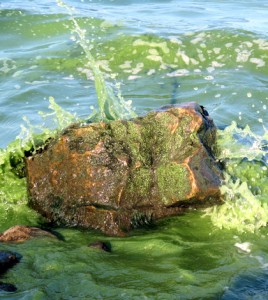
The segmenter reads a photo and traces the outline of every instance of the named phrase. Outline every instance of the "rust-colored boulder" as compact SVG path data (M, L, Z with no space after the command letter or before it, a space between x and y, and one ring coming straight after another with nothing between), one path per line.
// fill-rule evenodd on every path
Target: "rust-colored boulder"
M17 225L10 228L2 233L0 233L0 242L23 242L33 237L51 237L56 238L54 237L56 236L49 232L36 227L32 227L19 225Z
M51 222L57 225L76 226L98 229L110 235L124 235L124 232L138 225L145 224L151 220L180 213L188 203L196 205L210 199L218 199L220 195L221 172L217 163L214 158L214 151L216 135L216 127L204 108L195 103L186 103L179 105L166 107L130 121L124 121L120 120L109 123L75 124L69 127L60 135L49 143L45 150L26 158L26 165L29 195L29 204Z

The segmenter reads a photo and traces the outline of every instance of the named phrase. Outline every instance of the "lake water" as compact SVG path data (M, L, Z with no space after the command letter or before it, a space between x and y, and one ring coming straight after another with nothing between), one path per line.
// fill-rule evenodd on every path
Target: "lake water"
M34 240L18 245L10 244L0 245L1 249L16 251L24 255L21 263L7 273L1 280L16 284L18 291L12 294L0 293L0 299L231 299L268 299L268 231L266 225L268 221L267 121L268 93L268 2L259 0L246 1L232 0L221 1L117 0L65 1L75 9L71 13L85 33L84 40L108 82L119 83L125 101L130 100L138 115L167 104L194 101L206 107L219 128L219 142L223 149L221 156L227 166L227 174L223 192L227 201L222 207L209 212L193 211L182 216L161 221L152 230L136 230L127 238L109 238L95 232L75 229L57 229L66 241ZM24 178L19 180L5 170L3 157L8 153L7 145L16 139L25 123L22 117L26 117L32 125L53 128L52 118L43 120L38 111L49 112L49 97L54 97L59 106L81 118L86 118L98 104L92 74L87 57L76 34L70 13L54 1L6 0L0 2L0 124L1 128L0 135L0 232L15 224L38 225L40 217L28 208ZM101 253L86 246L96 239L108 240L112 245L112 253Z

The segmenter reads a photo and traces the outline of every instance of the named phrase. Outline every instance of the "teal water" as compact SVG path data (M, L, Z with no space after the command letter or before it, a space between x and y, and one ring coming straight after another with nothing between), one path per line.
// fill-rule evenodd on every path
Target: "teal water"
M249 3L242 1L152 1L109 0L75 1L65 1L76 9L72 13L81 28L85 30L84 40L106 80L112 85L120 83L120 89L125 101L131 100L137 114L142 114L166 104L195 101L205 106L219 127L220 144L224 150L220 157L226 163L228 176L224 188L226 204L212 212L194 211L182 216L162 221L151 230L137 230L125 239L105 237L95 232L75 229L58 229L66 241L36 240L17 245L10 244L0 245L1 249L17 251L23 255L21 263L7 273L2 280L15 283L19 290L13 294L0 294L0 299L222 299L268 299L267 207L268 197L267 161L268 51L268 23L266 13L268 6L264 1L254 0ZM0 232L15 224L36 225L42 220L26 206L27 201L24 178L18 180L3 158L13 147L6 148L20 133L24 115L34 125L51 128L56 126L52 118L42 119L38 111L49 113L49 97L53 97L60 106L80 118L87 118L98 104L92 73L88 59L75 32L69 13L53 1L44 1L40 4L30 1L13 0L0 2L0 107L0 145L2 149L0 153ZM98 239L109 240L112 245L113 253L101 253L86 247L90 242Z

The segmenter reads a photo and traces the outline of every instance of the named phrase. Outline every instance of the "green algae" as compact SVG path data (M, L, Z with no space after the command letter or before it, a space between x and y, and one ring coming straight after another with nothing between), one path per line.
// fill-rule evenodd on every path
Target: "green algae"
M225 200L225 204L206 211L213 223L220 228L235 229L239 231L255 231L266 225L268 220L267 209L267 165L262 160L266 150L260 145L266 136L259 137L252 133L249 128L239 129L234 123L223 131L218 132L219 139L218 146L221 151L218 157L225 162L226 168L225 182L221 190ZM164 126L160 126L164 128L159 131L159 121L163 125L170 121L171 115L166 115L156 122L152 121L153 112L146 117L146 122L150 124L148 132L139 132L139 123L116 121L108 124L114 138L123 144L114 153L119 155L127 142L133 163L142 162L143 167L137 169L131 176L130 190L139 187L140 193L136 199L149 193L152 175L146 167L157 161L164 163L154 171L161 194L163 203L168 206L172 200L169 194L177 193L178 197L190 191L190 185L187 180L183 182L174 180L174 178L187 178L188 174L186 169L175 164L165 164L165 158L171 149L165 147L168 143L181 145L182 136L179 131L178 136L174 136L174 142L168 133L168 129ZM25 178L23 178L23 159L25 152L32 150L36 151L41 146L45 147L44 141L48 136L46 131L42 136L35 136L35 141L29 139L28 143L23 142L24 148L21 148L21 141L16 141L0 153L1 173L1 200L4 204L8 201L19 204L17 209L21 209L21 217L26 224L39 222L38 216L27 208L27 196ZM140 142L144 139L151 142L154 147L154 152L146 154L147 149L142 147ZM50 106L62 120L66 113L50 99L52 103ZM10 207L5 213L6 217L14 215L14 209ZM197 139L197 135L192 135L193 144ZM160 137L159 144L154 141L156 136ZM74 120L67 113L68 120ZM254 138L256 142L247 143ZM241 149L241 142L245 144ZM239 145L237 138L241 140ZM26 217L29 211L30 217ZM66 122L60 125L65 126Z
M135 36L114 35L112 40L107 36L101 45L102 51L98 55L98 45L88 43L88 33L80 29L84 25L89 26L103 23L102 20L92 19L85 25L83 18L77 20L77 21L61 16L58 29L60 34L65 34L64 28L73 29L73 33L77 35L75 45L70 53L72 57L65 58L56 56L49 59L41 58L37 61L45 64L48 68L73 71L89 64L89 68L92 63L98 65L99 73L105 73L111 75L116 73L135 76L148 74L150 70L156 69L160 72L167 72L171 76L180 76L179 72L172 72L179 68L192 71L196 68L211 68L233 67L234 62L249 68L255 68L254 72L262 70L261 61L256 71L256 62L253 57L259 57L266 63L265 50L266 45L264 40L254 40L250 44L248 40L253 36L248 32L229 32L225 34L219 30L199 32L183 35L179 38L156 37L152 34L146 34ZM243 164L238 164L241 168L232 167L233 162L227 165L228 171L232 176L233 182L240 178L241 182L246 181L249 189L256 196L264 200L267 190L265 186L267 173L260 171L265 165L252 169L250 162L243 173ZM151 164L155 160L159 160L164 163L170 149L156 145L153 153L145 155L146 159L142 159L140 153L147 150L139 146L140 136L137 132L135 125L128 125L127 129L119 125L118 128L112 129L115 136L125 136L126 130L133 133L133 142L129 150L133 158L133 163L140 161L146 166ZM92 120L111 119L120 117L112 111L117 111L116 105L105 98L109 93L110 87L107 88L107 93L102 91L98 84L95 88L101 90L100 95L104 97L100 102L101 117L96 114L92 116ZM12 167L12 173L7 182L15 181L17 177L21 179L20 186L25 184L22 178L23 174L23 157L14 156L9 160ZM247 156L255 155L254 149L244 154L238 151L241 146L226 137L225 135L225 143L220 144L223 149L230 149L228 153ZM47 34L55 34L54 27L50 26L44 31L45 18L41 23L36 18L34 32L43 31ZM157 132L156 125L152 124L150 132L143 135L154 144L154 132L164 137L166 132ZM75 119L70 115L70 121L62 123L58 127L63 128ZM50 97L50 105L59 111L60 106L56 107L54 99ZM103 74L103 79L99 78L99 85L106 84L106 75ZM181 133L174 137L174 142L181 143ZM109 28L114 34L116 30L113 25L105 26L103 30ZM243 178L248 174L252 174L251 178ZM225 46L220 48L216 47L218 43ZM16 200L20 197L24 199L23 195L15 196ZM260 148L256 148L257 152L261 154ZM80 47L86 52L81 54ZM198 138L193 135L193 142ZM8 189L3 188L5 195ZM3 187L9 184L3 182ZM123 50L122 44L127 46ZM67 115L65 111L61 116ZM26 22L21 25L26 27ZM221 65L216 63L221 60ZM186 154L190 149L185 149ZM95 56L95 62L91 59ZM233 172L238 169L241 172ZM106 101L107 105L102 105Z
M9 145L6 149L0 149L0 211L1 217L0 224L0 228L5 229L15 224L34 225L40 221L40 216L34 211L27 207L28 199L26 179L24 176L24 152L30 148L29 144L23 149L21 148L19 139Z
M129 137L130 137L128 141L128 145L130 145L130 148L128 149L130 152L131 157L133 158L132 165L136 165L135 164L140 162L140 161L144 164L145 164L141 151L141 147L143 138L141 133L139 129L139 125L134 123L135 122L128 122L127 125L127 132Z
M178 199L183 200L185 199L185 195L190 194L191 188L189 177L189 171L183 166L179 165L175 163L170 163L163 165L159 166L156 170L156 178L159 189L162 199L161 199L165 205L170 205L174 203ZM172 199L176 194L176 199Z
M237 237L237 229L224 230L235 220L236 214L231 217L221 231L217 229L208 217L201 220L199 212L195 215L191 214L163 221L163 226L149 232L141 230L133 234L132 238L122 239L111 239L115 253L107 256L102 253L95 253L86 247L91 240L106 238L91 231L82 233L77 230L60 230L68 242L63 244L46 241L34 241L16 248L25 255L22 264L9 272L5 280L16 284L19 289L19 293L0 296L4 299L24 299L73 298L96 299L100 298L129 299L175 299L181 296L190 299L196 298L213 299L222 297L223 290L229 290L231 299L233 277L246 289L249 294L241 296L241 290L235 290L239 298L254 293L259 299L265 291L265 287L258 293L254 290L247 289L249 281L243 281L243 274L249 273L257 276L256 290L261 282L268 282L257 272L266 272L267 250L267 228L261 232L265 235L261 238L246 233ZM268 199L264 188L266 180L259 160L237 162L232 161L227 167L232 173L232 183L243 174L242 182L250 180L248 185L255 197L260 187L259 198ZM144 59L139 50L141 46L137 46L137 57L120 54L121 48L131 48L127 38L125 44L115 43L115 50L110 54L107 47L106 55L98 57L102 59L109 55L124 63L128 59L135 58L125 74L112 59L108 64L112 69L121 71L118 76L122 78L142 69L137 75L143 75L148 71L144 68L135 68ZM213 54L213 47L224 47L223 42L229 43L239 39L231 34L229 39L220 39L215 35L210 39L211 47L206 38L207 51L212 51L210 58L204 49L205 61L196 66L203 68L210 67L217 56ZM77 54L81 57L73 58L68 64L68 58L60 59L60 70L67 70L72 73L81 66L77 62L87 63L81 52L76 49L72 53L63 51L62 55ZM224 58L216 60L223 64L227 61L226 67L236 67L235 59L238 55L234 50L241 45L237 42L224 51ZM2 225L3 230L19 221L27 224L27 212L23 218L21 207L8 214L7 223ZM257 68L249 61L239 63L252 71L242 80L249 83L248 89L253 89L257 82L251 80L251 74L257 72L266 74L265 68ZM238 252L234 246L235 242L251 241L253 250L251 254ZM188 61L187 57L193 58L202 41L186 46L183 40L185 51L184 60ZM213 86L205 85L211 93L203 96L195 93L193 96L210 107L213 96ZM188 91L184 94L185 90L195 88L196 81L188 77L190 83L181 91L180 98L188 99ZM168 70L158 70L159 62L151 60L147 68L155 68L161 75ZM257 57L265 54L267 50L259 51L253 45L251 55ZM223 83L232 87L226 91L227 95L237 91L230 79ZM238 194L230 199L230 208L226 211L222 211L218 218L229 213ZM190 72L195 66L189 60L189 65L181 61L175 69L185 65ZM56 63L59 58L55 57L50 63L49 68L59 70ZM223 149L230 149L231 154L240 152L231 150L237 142L233 141ZM225 105L225 113L236 110L236 105ZM26 22L24 31L30 39L29 22ZM144 104L145 108L159 105L145 100ZM153 87L150 95L157 100L158 95ZM237 99L237 107L241 104L246 107L244 99ZM251 180L243 170L243 164L248 170L248 174L257 181ZM242 212L240 219L235 225L239 228L244 217ZM239 74L232 68L227 77L233 72L238 80ZM146 90L146 81L141 80L144 90ZM248 151L244 156L251 156L252 152ZM261 265L256 257L264 260ZM265 99L265 93L257 99ZM169 39L160 37L159 42ZM245 41L250 38L245 32ZM256 162L257 166L254 173L253 166ZM224 34L228 35L229 30L224 30ZM251 49L244 47L243 52ZM234 210L239 211L239 207L235 206ZM139 93L141 89L137 88L135 92ZM199 38L195 33L192 38ZM217 111L214 117L217 122ZM258 188L258 180L262 184ZM242 203L246 203L247 199L243 199ZM17 247L13 245L1 247ZM3 26L0 30L8 29ZM240 83L239 90L244 83ZM230 117L225 124L229 124ZM93 49L94 56L97 51ZM151 48L148 44L145 48ZM106 70L100 66L100 70ZM220 87L216 87L217 93ZM43 63L48 64L46 59ZM220 77L218 82L224 78Z
M144 164L144 156L141 150L141 146L144 140L138 124L134 122L125 122L121 120L110 122L109 127L111 131L112 140L116 141L116 144L121 145L119 150L119 154L124 151L129 154L128 163L133 166L140 163ZM115 150L115 156L117 153Z
M176 76L185 75L198 68L209 68L216 69L236 67L238 63L249 69L256 71L256 65L258 66L257 71L261 71L267 62L265 41L260 39L253 42L248 42L252 38L250 32L229 32L228 34L219 30L213 30L181 35L179 39L174 37L168 38L151 34L145 34L137 36L131 36L119 35L111 40L104 40L101 46L101 55L97 46L92 50L97 61L100 60L100 67L102 71L108 74L115 74L122 77L127 76L143 76L161 72L167 73L171 76ZM105 67L101 67L101 62L105 62ZM262 58L257 61L256 57ZM127 46L122 48L122 44Z
M224 205L207 209L207 213L211 218L214 225L222 229L234 229L239 232L248 232L257 233L259 229L267 225L268 221L268 207L266 195L261 196L254 195L246 181L235 180L227 174L225 174L225 180L221 189L221 192L224 198Z
M52 113L46 113L40 112L43 118L52 117L57 129L48 129L41 126L35 126L31 125L27 118L23 118L26 124L21 126L21 132L17 139L9 144L5 149L0 149L0 210L1 214L0 227L5 229L15 224L31 225L35 225L43 221L43 218L36 212L28 207L28 196L25 169L25 156L44 150L52 138L55 138L58 133L64 128L71 123L78 120L75 115L73 115L66 111L57 104L53 97L49 97L49 107Z
M70 21L72 22L72 26L71 30L76 36L76 41L81 47L85 55L88 64L93 74L94 80L95 90L97 95L98 105L98 112L94 116L94 120L102 120L106 121L120 119L128 119L136 116L135 112L131 109L131 101L125 101L123 98L119 89L120 85L118 82L114 86L109 82L105 80L104 75L101 71L96 61L91 52L91 47L86 37L86 30L82 29L73 15L73 8L68 5L61 0L57 0L57 4L62 7L66 9L70 16ZM115 94L115 88L117 89ZM90 117L93 119L93 116Z
M188 116L182 119L180 128L177 128L178 117L170 113L163 112L156 118L156 112L152 112L141 119L137 119L133 122L129 122L115 121L109 124L109 129L111 130L112 140L108 142L113 144L113 146L107 145L113 149L112 154L119 157L126 151L128 154L128 161L134 168L129 175L127 187L127 194L132 195L135 190L135 199L131 200L142 205L142 199L150 196L153 182L156 182L160 192L162 204L167 205L174 203L173 195L177 195L176 200L183 200L187 194L191 192L191 186L189 177L189 173L186 167L180 166L175 163L169 163L171 158L181 160L181 157L187 157L194 147L199 141L197 134L190 134L191 146L182 147L182 142L188 133L185 127L191 120ZM172 125L175 129L171 135Z
M41 131L51 137L55 136L55 133L64 129L72 123L80 122L83 121L79 119L75 114L71 114L71 113L65 110L59 105L56 102L54 98L50 96L49 99L49 104L48 108L52 111L49 113L39 112L40 115L45 119L52 116L54 118L54 122L56 126L56 131L48 130L45 128L41 127ZM30 125L27 127L31 128L31 124L27 124Z
M21 207L22 211L21 215L25 214L22 210L29 212L29 219L35 219L35 224L39 218L36 213L27 208L27 190L24 169L24 157L27 152L35 153L45 148L48 140L55 137L60 130L62 130L72 123L80 121L76 116L62 109L55 101L53 97L49 97L49 108L53 113L46 113L40 112L40 115L45 119L52 116L56 126L56 130L51 130L45 129L41 126L32 126L26 117L24 119L26 126L22 125L22 130L18 139L4 150L0 150L0 185L1 189L0 196L0 201L5 205L7 203L17 204L17 208ZM63 6L70 14L73 33L77 35L78 40L77 43L81 46L84 51L87 62L89 64L94 75L95 86L99 104L98 111L95 111L87 118L91 121L103 120L107 121L120 118L127 118L135 116L130 106L130 102L125 102L119 90L115 96L112 86L106 82L96 62L91 54L89 45L85 37L85 32L82 30L77 21L72 15L71 8L63 2L59 0L58 5ZM67 60L51 58L47 61L58 69L74 68L78 66L78 62L75 58L68 61L66 66ZM4 215L3 222L6 222L12 212L11 205ZM46 35L51 29L53 32L53 26L46 27ZM42 59L38 62L42 63ZM40 28L35 30L37 32ZM20 207L18 204L22 204Z
M137 206L142 206L143 203L140 200L150 196L151 190L152 174L150 169L141 167L133 170L129 178L126 190L128 191L126 192L131 194L129 195L133 195L135 192L135 197L134 202L135 202Z
M144 118L143 123L145 126L142 130L142 134L144 142L142 149L147 165L152 165L168 161L170 154L170 149L172 146L171 139L172 141L172 136L168 127L167 128L167 124L172 124L173 119L172 115L166 113L162 113L159 118L155 118L156 112L151 112Z
M226 170L233 178L238 179L243 182L247 182L250 189L254 195L259 197L263 197L268 194L268 169L264 162L256 160L250 162L248 159L244 159L233 164L227 163Z
M225 170L224 181L221 190L224 200L223 205L207 209L207 213L211 218L213 224L221 228L234 229L240 232L258 232L260 228L268 225L268 201L267 197L268 193L267 148L265 144L267 140L267 131L264 127L264 135L258 135L253 133L247 125L245 128L238 128L237 124L234 122L223 130L218 132L218 145L220 150L219 159L225 164Z
M113 122L109 124L112 132L112 134L116 140L118 140L122 141L126 138L127 132L127 130L126 125L119 120L114 122Z

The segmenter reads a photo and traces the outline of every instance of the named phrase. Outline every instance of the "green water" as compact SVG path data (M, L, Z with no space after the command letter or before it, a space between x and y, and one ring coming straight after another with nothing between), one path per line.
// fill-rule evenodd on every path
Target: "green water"
M7 246L3 248L17 250L24 256L23 261L5 276L9 281L16 282L22 291L11 299L40 299L54 298L59 299L212 299L220 298L224 288L242 280L249 270L256 276L265 276L261 259L264 254L258 249L266 245L265 237L246 236L254 244L250 247L254 254L250 255L238 251L234 244L244 241L245 237L237 237L231 231L223 232L212 227L208 219L201 218L200 213L193 213L189 215L163 222L157 228L150 231L137 231L132 236L125 239L113 238L105 238L93 232L82 232L77 230L63 229L58 231L65 236L65 242L59 241L42 240L32 241L16 246ZM100 238L112 242L112 253L103 253L87 247L88 243ZM242 274L239 278L236 274ZM258 286L253 287L258 290Z
M58 241L46 239L32 240L22 244L1 244L0 248L20 252L23 256L21 262L0 280L16 284L18 291L12 294L0 293L1 299L267 299L268 271L267 267L268 255L267 249L268 195L267 142L268 70L267 4L256 0L246 4L240 1L186 1L182 4L172 1L116 1L100 0L68 1L76 10L72 12L78 27L74 23L67 9L51 1L41 4L28 1L13 0L0 2L0 88L1 94L0 125L0 220L0 232L15 224L38 225L43 222L39 215L28 208L25 179L20 177L22 157L21 148L28 149L32 143L38 147L39 140L31 141L33 131L49 135L55 127L63 128L71 121L89 118L99 108L101 113L109 111L109 118L119 117L114 113L123 104L120 114L127 118L133 113L142 114L166 104L195 101L205 106L219 127L219 144L222 150L219 157L226 165L226 178L223 188L226 204L208 211L193 211L182 216L161 221L150 230L137 230L124 239L106 237L95 232L60 228L56 229L65 239ZM112 253L103 253L86 246L98 238L112 243ZM93 78L98 71L101 85L105 80L108 93L97 94ZM76 34L79 28L83 30L80 37ZM100 103L109 103L108 107L101 107ZM19 135L23 141L15 140ZM98 70L92 69L92 62Z

